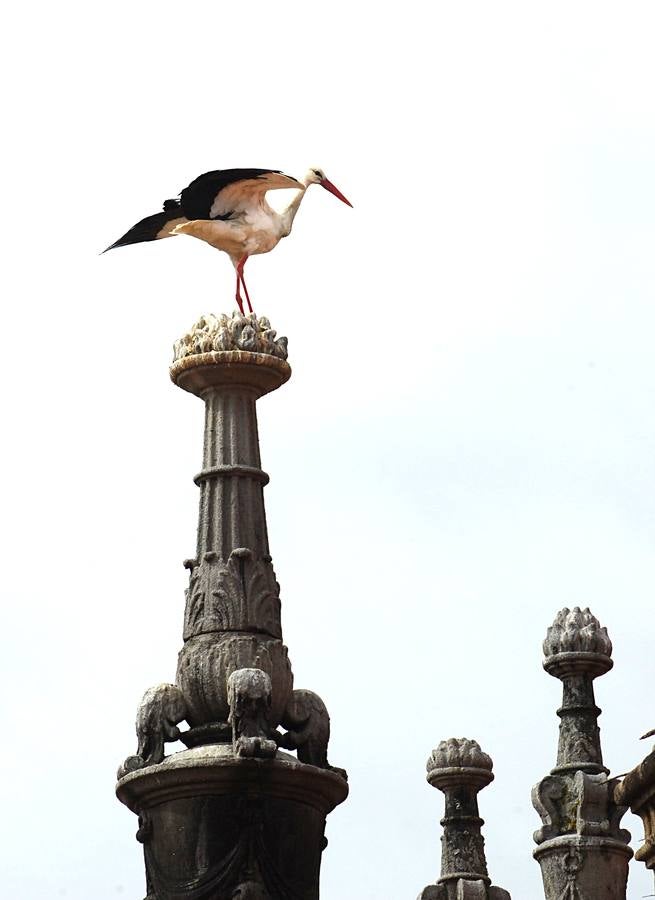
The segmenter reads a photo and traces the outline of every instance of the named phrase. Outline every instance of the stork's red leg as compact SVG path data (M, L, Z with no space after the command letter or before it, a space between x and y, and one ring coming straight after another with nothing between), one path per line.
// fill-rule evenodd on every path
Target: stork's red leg
M241 297L240 292L240 274L237 268L236 279L236 302L241 314L245 315L244 311Z
M241 277L241 281L244 291L250 314L254 312L249 296L247 287L242 272Z
M237 265L238 278L240 278L244 291L250 314L254 312L251 303L243 272L244 267L248 257L247 255L244 255Z

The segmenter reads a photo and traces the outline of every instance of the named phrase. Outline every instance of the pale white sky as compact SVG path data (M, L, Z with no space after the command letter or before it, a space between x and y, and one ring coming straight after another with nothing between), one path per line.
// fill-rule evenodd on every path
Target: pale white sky
M615 670L597 683L606 763L620 774L650 749L637 736L655 724L648 688L653 683L652 615L655 574L655 371L653 365L655 258L655 10L650 2L295 3L116 3L16 3L4 16L2 187L4 422L0 476L3 622L3 891L16 900L141 898L145 892L135 819L113 796L115 768L134 749L133 720L139 696L152 684L173 678L181 636L185 559L194 552L197 492L191 480L201 459L202 405L167 380L172 344L202 312L232 309L233 271L227 258L188 237L97 255L100 250L204 170L239 166L278 167L297 176L319 165L355 205L352 211L316 187L307 196L288 241L248 265L254 307L289 337L292 382L259 405L271 545L283 600L283 623L298 686L320 692L333 715L332 761L350 772L351 797L329 818L321 896L349 900L411 898L438 875L442 797L424 782L424 760L440 738L474 736L495 761L496 782L481 795L490 873L516 899L541 896L539 866L533 861L531 787L555 764L559 684L541 671L541 641L558 608L589 604L615 641ZM652 891L652 878L634 864L628 891L633 900ZM627 815L636 847L644 829Z

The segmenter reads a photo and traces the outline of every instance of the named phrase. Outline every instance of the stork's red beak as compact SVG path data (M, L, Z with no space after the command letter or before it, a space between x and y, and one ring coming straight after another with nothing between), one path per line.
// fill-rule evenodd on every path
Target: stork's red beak
M334 195L344 203L352 208L352 204L350 202L338 189L338 188L327 179L323 178L320 182L321 186Z

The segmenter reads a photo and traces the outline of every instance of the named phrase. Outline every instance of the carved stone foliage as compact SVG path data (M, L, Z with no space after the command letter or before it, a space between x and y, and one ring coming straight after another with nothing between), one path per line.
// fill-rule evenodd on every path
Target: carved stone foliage
M271 681L268 675L260 669L239 669L230 675L228 682L229 723L232 727L234 752L237 756L247 757L273 758L277 750L276 741L269 739L272 730L269 720L271 704Z
M278 337L276 331L272 329L269 320L265 317L259 317L253 313L245 315L235 312L231 316L208 314L202 316L183 337L174 344L174 362L187 356L215 351L241 350L267 354L286 360L288 355L288 338Z
M118 771L117 775L119 779L129 772L134 771L147 765L157 764L164 759L164 743L179 739L180 732L177 725L186 718L187 710L185 698L177 686L170 684L160 684L146 691L138 708L136 726L138 745L136 755L128 757Z
M562 653L575 652L583 652L596 653L610 657L612 653L612 644L606 628L601 626L598 620L593 615L587 607L583 610L575 606L572 610L565 608L558 613L552 625L548 628L546 637L543 643L543 650L546 657Z
M458 768L462 767L485 770L491 773L493 764L490 756L482 751L481 747L475 740L463 738L451 738L440 742L432 752L426 764L428 779L431 784L430 776L432 772L436 772L453 767Z
M270 717L271 728L275 728L280 723L292 689L293 679L286 646L279 640L263 635L232 632L203 634L186 641L179 654L176 680L187 701L187 721L192 728L215 722L227 723L230 711L227 686L230 675L236 670L252 668L261 669L270 677L272 689Z
M233 551L227 561L222 560L212 551L205 553L201 563L191 566L189 587L186 592L186 603L184 627L184 639L203 633L222 631L264 631L274 637L281 637L279 586L269 557L258 560L249 549L239 548Z
M331 765L328 761L327 750L330 737L330 717L323 701L317 694L306 690L295 690L291 695L281 723L288 731L278 739L279 746L297 751L298 759L302 762L336 772L347 780L346 770Z

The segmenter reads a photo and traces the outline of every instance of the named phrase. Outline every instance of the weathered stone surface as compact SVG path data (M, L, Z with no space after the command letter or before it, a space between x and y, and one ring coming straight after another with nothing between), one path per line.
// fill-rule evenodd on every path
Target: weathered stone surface
M271 729L269 718L271 706L271 679L263 670L253 668L235 670L228 679L228 699L230 710L228 721L232 728L232 744L235 755L242 757L273 758L277 751L276 741L270 739Z
M316 900L324 836L325 816L347 796L347 784L336 774L305 765L279 751L274 760L236 758L230 743L198 747L169 756L159 765L146 767L125 776L118 784L118 797L138 815L148 878L149 896L156 900L230 900L257 890L271 900Z
M207 314L201 317L192 327L174 346L174 362L186 357L213 351L228 351L241 350L272 355L286 360L288 353L288 342L286 337L277 337L276 331L272 329L269 320L265 317L259 317L253 313L243 315L235 311L230 316L223 314L219 315Z
M617 804L629 806L632 812L641 817L644 827L644 841L641 847L635 852L635 859L645 864L648 869L655 871L655 748L640 764L630 771L616 787L615 796Z
M136 728L138 741L137 752L135 756L128 757L118 771L118 778L129 772L144 766L161 762L164 757L164 743L179 739L180 731L177 725L187 717L187 708L184 696L176 685L160 684L146 691L137 712Z
M491 886L484 849L484 839L480 831L484 821L479 817L477 793L494 779L492 758L482 750L476 740L451 738L438 744L427 761L427 781L445 794L445 816L441 821L444 831L442 842L441 875L436 885L426 887L419 896L420 900L509 900L509 894L501 889Z
M209 634L201 634L186 641L179 653L176 680L185 697L187 706L187 721L193 728L215 722L227 723L229 715L228 680L232 673L240 669L251 668L261 669L270 677L272 688L270 722L273 730L281 721L293 688L293 676L286 646L280 640L252 632L218 632Z
M236 315L202 318L177 345L170 376L177 385L201 398L205 405L203 467L195 479L200 495L196 557L185 564L189 570L182 648L179 654L175 685L161 685L146 693L137 717L138 750L119 770L118 796L139 816L138 840L144 845L148 900L316 900L326 814L348 794L344 771L328 765L329 716L321 699L309 691L293 691L293 676L282 634L279 589L269 551L263 493L269 477L261 470L255 401L284 383L292 373L286 361L286 339L277 337L266 319ZM164 743L180 737L189 749L164 759ZM278 744L298 750L298 761L277 751ZM184 719L191 728L181 733L177 725Z
M558 613L553 623L547 630L547 634L543 644L543 651L546 659L567 652L591 652L610 658L612 653L612 644L606 628L601 626L599 622L593 615L587 607L583 611L577 606L572 610L565 608Z
M281 638L279 586L275 578L270 556L256 558L252 550L245 548L233 549L226 561L213 551L205 552L201 563L189 560L190 580L186 595L184 634L185 640L200 634L229 631L242 632L262 632L276 638Z
M326 706L320 697L313 692L305 690L294 690L290 697L281 723L288 731L279 738L279 746L296 751L300 761L336 772L347 780L346 770L329 765L327 751L330 736L330 719Z
M571 897L583 900L625 900L628 862L633 852L626 846L631 836L619 825L626 808L615 800L616 781L608 778L609 770L604 766L597 720L600 711L595 703L593 680L611 669L611 642L606 631L588 609L563 609L548 630L544 646L544 669L563 682L563 702L557 713L561 718L557 765L533 790L531 799L544 824L533 835L538 848L533 852L541 867L546 900L566 900Z

